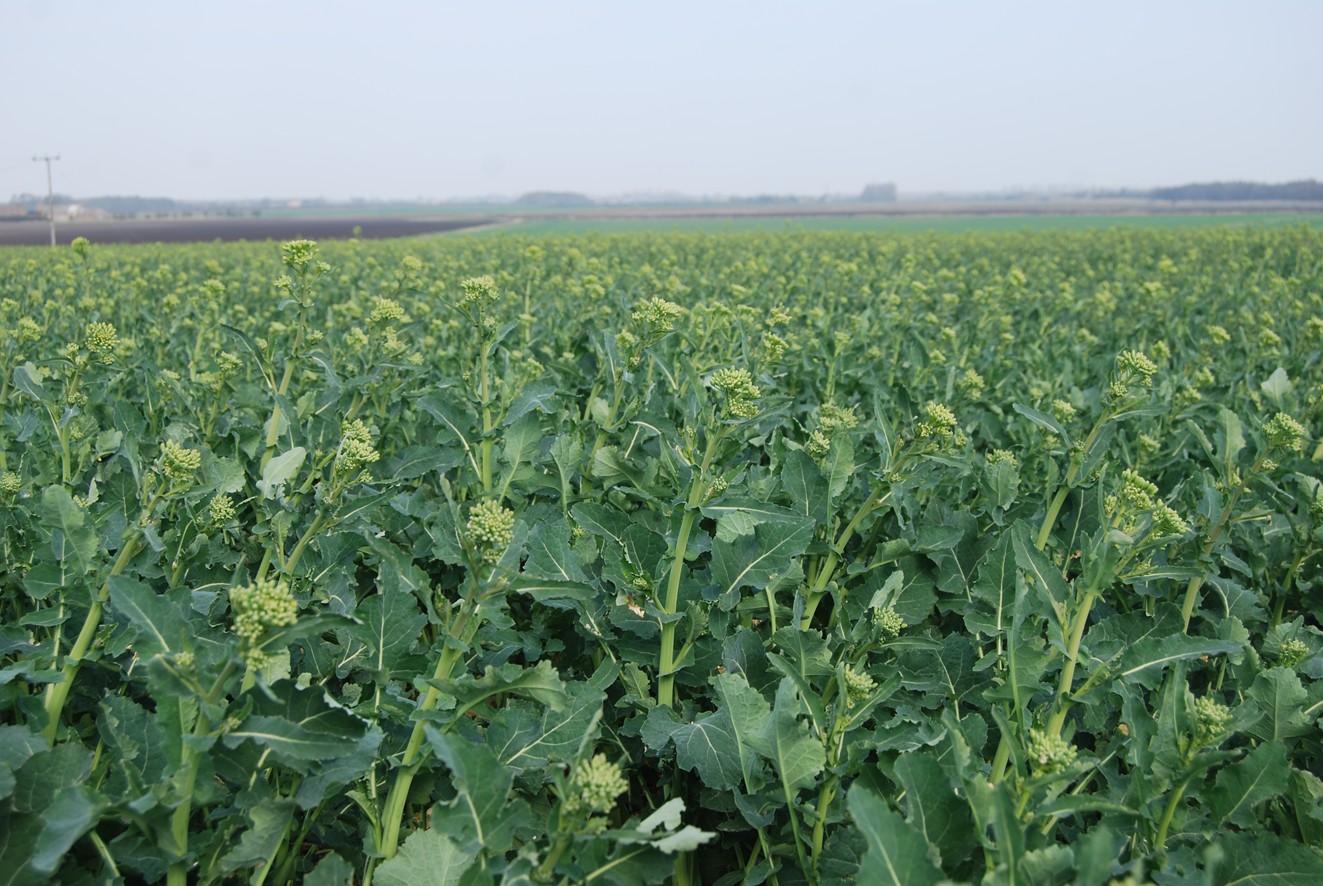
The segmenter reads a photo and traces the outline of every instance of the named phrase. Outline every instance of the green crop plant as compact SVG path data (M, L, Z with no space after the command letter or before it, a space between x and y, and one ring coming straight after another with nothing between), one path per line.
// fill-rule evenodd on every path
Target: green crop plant
M0 866L5 882L518 883L1311 883L1323 881L1323 441L1323 235L1302 225L1068 232L606 234L365 242L8 249L0 259Z

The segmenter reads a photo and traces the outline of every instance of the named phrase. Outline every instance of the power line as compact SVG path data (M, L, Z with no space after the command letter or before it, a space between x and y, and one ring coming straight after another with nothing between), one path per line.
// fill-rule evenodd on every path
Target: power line
M51 248L56 247L56 238L53 196L53 186L51 166L52 161L60 161L60 155L34 155L31 159L35 162L45 162L46 166L48 185L48 215L50 227Z

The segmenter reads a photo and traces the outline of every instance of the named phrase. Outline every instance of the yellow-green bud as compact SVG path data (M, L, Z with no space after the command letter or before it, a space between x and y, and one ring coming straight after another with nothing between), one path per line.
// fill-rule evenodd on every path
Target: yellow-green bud
M162 446L160 461L160 468L162 472L169 480L177 482L186 481L192 478L195 472L201 468L201 451L185 448L171 440L167 439Z
M577 764L570 779L569 795L563 799L564 808L570 813L583 812L589 815L608 812L614 807L616 799L629 788L622 775L619 765L608 760L604 754L596 754L590 760Z
M88 327L84 341L85 348L100 362L110 362L113 358L114 352L120 343L116 328L113 324L106 322L94 322Z
M1264 430L1270 447L1283 449L1289 451L1296 451L1300 450L1307 432L1305 427L1285 412L1279 412L1265 423Z
M891 607L872 610L871 615L872 622L882 639L887 640L896 639L906 626L904 619Z
M1233 718L1232 710L1205 695L1195 699L1194 705L1195 723L1195 737L1199 744L1208 744L1220 738L1227 730Z
M7 496L13 496L22 490L22 482L21 478L18 474L11 471L4 471L0 476L0 494Z
M228 494L220 493L213 497L208 505L209 521L214 526L220 526L234 518L236 513L232 499Z
M234 633L249 645L258 643L270 629L293 625L297 621L298 605L287 583L279 580L263 579L252 585L231 589L230 594Z
M513 539L515 520L515 512L503 507L496 499L483 499L472 506L467 524L468 536L473 547L480 551L484 561L491 563L499 561L502 555Z
M847 701L847 707L855 707L863 703L872 696L877 687L875 679L868 674L860 671L856 671L852 666L847 664L844 668L842 674L846 689Z
M1076 747L1058 736L1036 729L1031 729L1028 753L1030 763L1035 773L1039 775L1051 774L1063 771L1073 763L1077 754Z
M916 433L919 439L952 437L958 422L956 416L946 405L936 402L929 402L924 408L926 419L918 425Z
M1293 668L1309 656L1310 650L1304 642L1298 639L1290 639L1281 644L1278 655L1279 663L1282 667Z

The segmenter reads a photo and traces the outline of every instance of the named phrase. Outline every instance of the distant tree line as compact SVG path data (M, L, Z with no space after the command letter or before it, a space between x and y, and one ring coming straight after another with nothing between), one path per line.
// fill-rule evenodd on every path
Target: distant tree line
M1181 186L1155 189L1147 193L1150 198L1160 200L1183 201L1188 200L1221 201L1274 200L1323 201L1323 183L1311 179L1278 184L1269 184L1253 182L1223 182L1191 184Z

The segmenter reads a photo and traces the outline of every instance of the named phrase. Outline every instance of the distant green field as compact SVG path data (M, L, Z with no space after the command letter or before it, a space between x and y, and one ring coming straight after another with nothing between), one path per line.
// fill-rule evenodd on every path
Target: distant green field
M1230 226L1273 228L1302 224L1318 227L1323 221L1323 215L1316 213L1236 213L1232 214L1128 215L1035 215L987 217L967 216L906 218L886 217L796 217L601 219L542 219L519 221L454 232L459 236L519 235L648 232L670 232L821 231L922 233L931 232L1081 230L1119 228L1182 229Z

